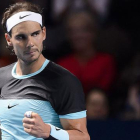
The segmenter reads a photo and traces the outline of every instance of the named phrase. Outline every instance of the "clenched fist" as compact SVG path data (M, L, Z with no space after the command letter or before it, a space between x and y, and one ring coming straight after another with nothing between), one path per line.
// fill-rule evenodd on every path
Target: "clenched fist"
M48 138L50 134L51 129L50 125L44 123L41 117L36 113L29 111L30 112L26 112L23 119L23 123L24 131L33 136L39 138Z

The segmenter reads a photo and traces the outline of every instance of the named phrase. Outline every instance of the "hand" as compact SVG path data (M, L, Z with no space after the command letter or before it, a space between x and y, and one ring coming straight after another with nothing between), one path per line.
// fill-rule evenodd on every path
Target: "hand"
M29 118L26 117L26 114L24 115L23 122L24 131L31 135L36 137L39 138L48 138L50 134L50 129L51 131L50 125L44 123L41 117L36 113L32 112L31 115L31 117Z

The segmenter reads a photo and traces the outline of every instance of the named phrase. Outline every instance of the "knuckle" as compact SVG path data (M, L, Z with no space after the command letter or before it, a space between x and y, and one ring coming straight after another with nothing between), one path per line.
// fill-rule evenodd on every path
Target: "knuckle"
M36 122L34 118L31 122L31 124L35 125Z
M32 133L32 129L29 129L28 132L31 133Z
M33 126L30 126L30 130L33 130Z

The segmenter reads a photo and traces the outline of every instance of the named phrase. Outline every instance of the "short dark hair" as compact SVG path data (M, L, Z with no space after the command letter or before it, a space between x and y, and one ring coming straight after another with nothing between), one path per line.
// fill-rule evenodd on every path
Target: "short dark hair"
M2 25L3 29L7 32L6 23L7 19L9 18L16 13L20 12L21 11L29 11L38 13L42 15L43 17L43 9L40 8L40 6L29 2L24 2L26 1L22 2L18 2L9 6L9 8L6 8L6 10L3 15L2 21Z

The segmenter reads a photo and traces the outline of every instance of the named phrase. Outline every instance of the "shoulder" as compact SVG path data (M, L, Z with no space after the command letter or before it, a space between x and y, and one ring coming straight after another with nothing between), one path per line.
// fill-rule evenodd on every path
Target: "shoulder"
M59 81L59 85L64 86L69 85L67 86L71 86L75 85L76 86L77 84L81 84L77 77L68 70L65 68L61 66L60 65L53 62L50 62L47 68L48 70L48 71L53 78L54 76L56 80Z
M54 78L55 80L54 79L55 83L57 80L58 86L59 86L64 89L65 88L73 89L74 87L74 89L80 87L78 88L82 88L81 82L79 80L76 76L66 69L59 65L53 62L50 62L47 67L47 74L48 72L52 79Z
M2 73L6 73L10 71L11 71L15 63L13 63L11 64L0 68L0 76Z
M64 77L62 78L66 77L69 77L76 78L72 73L63 67L58 64L57 64L53 62L51 60L46 68L47 72L54 74L55 76Z
M52 100L53 98L53 102L52 104L54 108L59 115L71 113L73 113L77 111L80 111L85 109L84 99L84 95L83 90L81 83L76 77L76 76L71 73L67 70L59 65L55 63L50 61L47 67L46 66L46 71L50 77L48 78L52 80L49 80L51 83L56 90L51 95Z
M15 63L14 63L12 64L11 64L7 66L0 68L0 87L6 83L7 81L11 76L11 72L13 67Z

